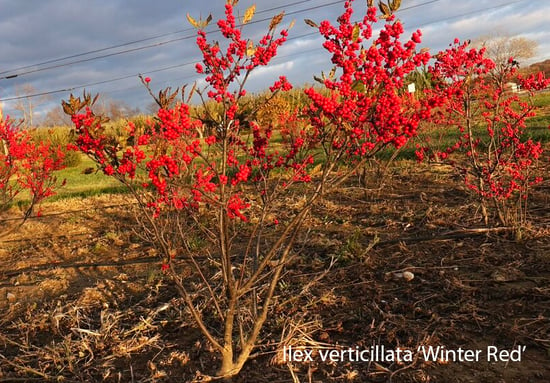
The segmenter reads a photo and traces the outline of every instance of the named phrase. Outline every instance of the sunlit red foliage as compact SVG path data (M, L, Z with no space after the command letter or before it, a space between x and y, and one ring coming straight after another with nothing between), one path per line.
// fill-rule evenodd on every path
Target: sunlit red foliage
M496 203L500 221L510 224L510 218L506 216L507 200L517 196L522 199L527 199L529 188L543 179L533 172L534 165L542 153L541 143L533 141L526 134L526 120L535 115L535 108L531 98L533 92L546 88L550 82L541 73L524 78L517 73L517 64L511 57L508 63L497 70L494 62L485 57L485 50L469 48L468 43L456 40L449 49L439 53L435 62L429 70L435 87L427 92L437 110L430 120L436 124L459 131L458 140L451 146L442 151L436 151L430 156L451 164L463 175L465 184L484 200L492 200ZM514 80L520 85L521 93L513 91L506 85ZM416 154L422 159L427 148L421 148Z
M55 188L59 186L54 172L63 168L64 152L59 148L44 142L34 142L30 134L15 125L8 119L0 121L0 210L6 209L16 196L26 190L29 194L30 203L24 214L26 219L31 213L34 207L45 199L55 194Z

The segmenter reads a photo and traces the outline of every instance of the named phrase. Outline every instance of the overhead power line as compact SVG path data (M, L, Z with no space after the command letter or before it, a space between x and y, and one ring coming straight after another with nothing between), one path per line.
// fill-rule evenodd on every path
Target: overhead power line
M42 96L47 95L64 92L68 92L88 87L109 83L131 78L136 78L141 74L139 73L133 74L90 83L85 84L66 88L42 92L36 93L29 95L24 95L5 98L0 99L3 102L7 101L11 101ZM143 73L151 74L176 68L191 65L197 62L193 61L161 68L151 70Z
M49 60L38 64L30 65L7 71L0 72L2 74L16 72L22 69L29 69L22 72L14 73L0 77L0 79L9 79L24 76L30 74L64 67L77 64L130 53L147 49L158 47L177 42L189 39L196 38L196 33L147 45L127 49L120 51L105 54L76 60L68 62L36 68L38 66L60 62L70 58L82 57L89 54L102 52L119 47L129 46L136 43L148 41L161 37L184 32L195 31L195 28L188 28L180 31L177 31L154 37L147 38L92 51L73 55L58 59ZM302 9L286 13L286 15L298 14L342 3L343 0L338 0L332 2ZM306 2L310 2L312 0L301 0L296 2L281 6L274 7L257 12L258 14L275 11L282 8L299 4ZM268 21L272 18L270 17L249 21L247 25ZM216 29L205 32L208 34L215 33L219 31Z
M37 63L10 69L11 70L0 71L0 75L49 64L66 60L85 56L131 45L169 36L181 33L190 32L196 29L191 27L175 31L161 34L127 42L89 51L54 59L51 59ZM267 9L259 10L256 14L261 14L286 7L290 7L304 3L310 2L313 0L302 0ZM2 78L13 78L18 76L16 73Z
M16 96L1 99L1 101L12 101L27 98L31 98L65 92L70 92L79 89L123 80L137 77L140 73L128 75L90 83L66 88L36 93L28 95ZM447 21L458 18L505 7L506 6L527 1L528 0L517 0L498 5L484 8L436 20L431 22L423 23L413 27L412 29ZM196 60L191 61L167 67L144 71L143 74L148 74L155 73L181 67L193 65L198 61ZM441 1L442 0L431 0L399 9L401 11L411 9ZM295 36L289 37L288 40L294 40L319 34L316 31ZM308 54L314 51L324 49L321 47L320 47L292 54L293 57ZM342 1L336 1L324 5L320 5L306 9L309 10L329 6ZM287 15L305 12L305 9L300 11L295 11L291 13L287 13ZM272 19L256 20L259 22ZM194 76L187 76L188 79ZM277 56L281 58L284 56Z
M188 28L182 30L166 33L142 39L110 46L103 48L80 53L67 56L59 58L53 59L48 60L15 68L9 70L1 71L0 75L8 73L17 72L26 69L38 67L44 65L50 64L63 61L70 59L75 58L86 56L91 54L98 53L139 43L153 40L159 38L165 37L171 35L190 31L193 28ZM4 78L16 77L22 74L13 74L1 78Z

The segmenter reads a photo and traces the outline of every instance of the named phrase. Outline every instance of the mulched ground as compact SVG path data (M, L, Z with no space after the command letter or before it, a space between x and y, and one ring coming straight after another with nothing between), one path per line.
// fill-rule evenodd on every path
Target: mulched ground
M373 182L367 192L357 185L329 196L317 206L295 251L299 253L282 280L277 303L263 334L264 341L235 382L550 382L550 184L542 184L532 196L530 224L519 239L516 233L501 229L483 230L474 204L462 186L443 168L435 174L411 165L388 177L380 190ZM132 217L126 206L103 209L99 207L126 202L122 196L110 196L87 200L56 203L48 207L48 212L70 210L75 212L31 221L0 245L0 381L44 381L64 377L63 381L166 382L191 381L202 373L214 374L217 362L185 311L185 307L161 271L153 251L133 232ZM312 363L284 362L283 346L329 349L346 348L368 349L371 345L414 351L414 360L399 362L322 362L317 351ZM416 350L422 346L444 346L448 349L483 350L481 360L474 362L425 361ZM525 346L521 362L486 362L486 349L491 346L510 351Z

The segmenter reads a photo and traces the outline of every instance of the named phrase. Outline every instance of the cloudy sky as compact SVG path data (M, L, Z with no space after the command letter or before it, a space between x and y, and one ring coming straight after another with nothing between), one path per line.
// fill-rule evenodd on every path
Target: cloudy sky
M194 72L194 63L201 61L194 43L196 32L185 19L188 12L196 18L212 14L215 20L223 13L224 0L89 0L85 1L65 0L0 0L0 100L3 100L4 113L16 117L14 97L47 93L48 97L33 97L37 119L48 110L56 106L71 93L80 94L83 88L106 98L124 101L131 106L145 109L151 100L136 76L140 73L153 79L151 86L156 89L190 83L201 79ZM446 47L456 37L462 40L495 33L526 37L538 42L538 53L533 62L550 58L550 0L402 0L402 8L397 14L405 26L407 36L419 27L423 33L423 46L430 48L434 53ZM296 85L312 81L312 76L330 68L330 63L321 45L323 41L303 22L304 18L320 21L326 19L335 20L342 10L344 1L324 0L241 0L237 8L241 13L254 2L257 6L255 22L246 26L243 31L246 36L257 38L267 27L271 16L284 10L287 14L283 26L295 18L296 24L290 33L289 40L269 67L264 68L251 78L248 87L249 91L260 91L268 87L279 75L284 74ZM365 0L355 0L356 17L365 11ZM209 38L219 39L219 35L212 33Z

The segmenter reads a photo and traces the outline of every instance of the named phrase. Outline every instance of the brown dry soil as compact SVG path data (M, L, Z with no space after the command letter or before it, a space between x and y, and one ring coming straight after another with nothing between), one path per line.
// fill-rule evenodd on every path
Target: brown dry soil
M381 190L367 192L355 187L329 196L318 205L296 250L297 256L281 282L277 302L263 334L263 343L234 382L550 382L550 184L544 183L532 195L530 225L519 238L505 230L472 230L481 227L476 207L459 183L445 169L429 173L413 167L393 173ZM105 196L80 200L59 201L45 206L43 218L30 220L16 232L0 239L0 381L119 382L187 382L215 372L216 359L190 319L183 303L162 272L154 251L134 230L129 206L104 208L126 202L122 196ZM312 347L365 349L372 345L383 345L388 349L414 350L414 360L397 362L322 362L318 352L310 363L284 363L282 345ZM452 349L483 350L477 362L424 361L417 349L429 345ZM487 346L509 351L525 345L520 361L486 362ZM325 272L333 259L337 259L329 273ZM402 275L415 277L408 282Z

